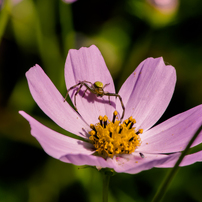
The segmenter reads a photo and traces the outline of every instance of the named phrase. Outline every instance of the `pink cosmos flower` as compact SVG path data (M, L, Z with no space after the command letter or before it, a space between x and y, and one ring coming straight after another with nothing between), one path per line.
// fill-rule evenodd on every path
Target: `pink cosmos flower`
M23 111L18 112L29 121L31 128L31 133L39 142L47 154L66 163L71 163L77 165L86 165L95 166L98 168L113 168L116 172L137 173L155 167L173 167L181 152L186 146L191 138L202 122L202 104L187 111L177 115L158 125L152 128L162 115L170 102L174 89L176 81L176 73L174 68L170 65L165 65L162 58L148 58L142 62L128 78L122 86L118 94L122 97L125 108L125 114L122 122L120 123L119 118L123 110L119 99L110 96L110 104L107 96L98 97L90 91L86 91L85 96L82 95L87 88L83 87L76 97L76 105L78 113L67 103L51 81L38 64L32 67L26 74L31 94L38 105L44 112L48 116L57 124L64 129L85 139L85 141L80 140L69 137L54 131L43 125ZM93 82L100 81L104 84L108 84L104 90L111 93L115 93L114 83L101 54L97 47L93 45L88 48L82 48L78 50L70 50L65 65L65 79L67 89L75 85L80 81L88 81ZM202 160L202 150L196 153L188 155L182 161L181 166L189 165ZM202 142L202 135L201 132L192 146L197 145ZM76 90L74 88L69 94L73 103Z

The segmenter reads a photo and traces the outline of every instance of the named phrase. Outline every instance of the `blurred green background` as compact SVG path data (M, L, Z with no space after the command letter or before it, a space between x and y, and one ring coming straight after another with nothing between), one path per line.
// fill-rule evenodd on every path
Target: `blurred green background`
M196 0L144 0L79 0L72 4L68 4L61 0L12 0L0 2L0 144L0 202L50 202L81 201L88 202L101 201L102 189L101 175L93 168L80 169L76 166L61 162L50 157L43 151L38 143L30 134L29 123L18 114L18 110L23 110L32 115L46 125L58 131L68 135L68 133L57 126L47 117L43 113L34 102L30 94L25 76L25 72L36 63L43 67L45 71L62 94L66 94L63 71L66 57L69 49L96 44L100 50L113 77L117 92L125 80L141 61L149 57L156 57L163 56L164 60L175 67L177 71L177 82L176 89L169 107L159 122L161 122L174 115L201 104L202 94L202 0ZM119 174L111 177L109 202L135 202L151 201L154 195L169 169L162 169L154 168L135 175ZM163 200L164 202L177 201L202 201L202 163L197 163L181 168L171 185Z

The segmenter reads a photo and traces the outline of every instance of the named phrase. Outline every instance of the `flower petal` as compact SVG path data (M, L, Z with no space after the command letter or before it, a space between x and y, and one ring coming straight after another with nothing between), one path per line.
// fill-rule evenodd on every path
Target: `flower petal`
M43 111L46 115L50 117L53 121L61 127L70 132L80 136L85 137L86 136L81 134L83 134L82 128L87 128L88 126L86 124L67 102L64 102L64 98L62 96L48 77L39 65L37 65L31 68L30 68L28 72L26 72L26 76L28 81L29 88L33 98L38 105Z
M202 151L201 151L191 154L185 156L179 166L182 166L180 167L190 165L196 162L201 162L202 160ZM155 167L167 168L172 167L173 167L177 161L179 159L174 159L174 160L167 162L161 165Z
M126 108L125 117L127 118L132 116L136 119L137 123L137 128L141 128L145 131L155 124L162 115L167 107L171 99L174 89L176 81L176 73L174 68L170 65L165 65L163 59L163 58L149 58L144 60L128 78L122 86L119 92L123 99L123 102ZM121 107L118 102L117 107L120 111Z
M175 116L158 125L142 134L141 137L142 144L141 145L138 149L137 151L153 153L167 153L180 151L184 150L190 140L198 128L201 126L202 122L202 105L199 105L189 110ZM197 145L202 142L202 132L201 132L196 139L193 144L192 147Z
M71 163L75 165L85 165L96 166L100 168L114 168L114 164L113 160L109 158L110 159L105 160L104 158L97 156L82 154L68 154L61 157L60 160L65 162L67 163Z
M88 48L83 47L77 51L73 49L69 51L66 62L65 67L65 77L66 85L67 89L75 85L80 81L88 81L92 83L99 81L104 85L109 83L110 85L106 86L104 90L114 94L115 91L114 84L111 76L107 68L103 58L100 52L96 46L93 45ZM88 91L86 92L84 98L83 95L87 87L83 86L81 91L76 97L76 106L78 111L85 120L89 123L97 123L99 115L107 115L111 120L114 107L115 103L114 103L114 98L110 98L112 106L109 103L108 96L104 96L101 98L97 98L96 95ZM75 90L73 90L69 92L73 103L74 103L74 96Z
M119 157L117 157L116 167L113 169L117 172L123 172L133 174L141 172L141 171L150 169L157 166L173 160L174 159L178 159L180 154L178 153L173 154L169 155L155 154L144 154L144 158L143 158L136 152L131 155L124 155L123 158Z
M58 159L62 158L60 157L69 153L74 154L85 154L89 155L93 153L92 144L82 142L81 140L74 139L70 137L66 136L54 131L47 127L43 125L30 116L26 113L22 111L18 112L28 121L29 121L31 128L31 134L36 138L43 148L46 153L53 157L57 159Z

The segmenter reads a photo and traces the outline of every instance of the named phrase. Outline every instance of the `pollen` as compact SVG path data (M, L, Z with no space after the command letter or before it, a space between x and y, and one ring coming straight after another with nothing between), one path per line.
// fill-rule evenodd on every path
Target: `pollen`
M89 139L90 141L94 146L98 155L104 157L102 158L106 158L108 157L112 158L121 154L130 154L135 151L136 148L141 145L141 140L139 134L143 133L143 129L138 129L140 130L136 131L134 125L136 121L132 116L127 119L122 123L117 119L118 112L114 110L112 122L110 121L106 115L104 117L100 116L98 117L99 122L94 125L95 124L90 124L90 128L92 129L89 133Z

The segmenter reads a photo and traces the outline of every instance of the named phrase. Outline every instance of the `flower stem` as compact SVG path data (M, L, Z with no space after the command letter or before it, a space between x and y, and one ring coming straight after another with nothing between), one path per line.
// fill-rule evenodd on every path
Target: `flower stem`
M102 172L103 182L103 200L101 201L106 202L108 202L108 191L109 187L110 175L109 176L106 172Z
M153 199L152 202L157 202L161 201L166 191L172 180L177 172L179 168L179 166L183 159L187 153L189 149L201 131L202 129L202 124L195 133L189 142L185 149L181 154L178 160L173 168L166 177L156 194Z

